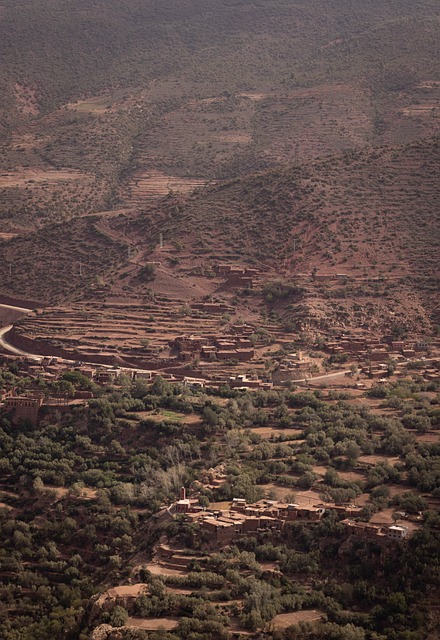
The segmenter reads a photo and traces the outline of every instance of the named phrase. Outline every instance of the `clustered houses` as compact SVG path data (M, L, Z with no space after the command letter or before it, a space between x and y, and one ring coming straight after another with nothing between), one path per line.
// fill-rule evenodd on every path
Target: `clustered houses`
M311 374L314 363L313 359L307 356L301 351L296 351L289 354L280 360L279 367L272 373L274 382L278 383L282 383L288 380L302 378Z
M204 337L193 335L187 336L183 335L178 337L170 343L171 348L177 351L179 360L186 361L192 360L196 357L205 360L215 360L219 361L236 360L240 362L244 362L252 360L255 356L255 352L251 340L245 336L231 334L222 336L210 335Z
M0 359L4 362L14 361L18 368L17 375L32 379L26 394L17 395L15 388L0 391L0 407L12 415L12 420L15 424L22 420L27 420L35 426L38 421L39 413L42 406L57 406L60 411L66 409L72 404L84 402L93 397L93 393L88 390L76 390L71 398L61 392L47 395L41 392L40 381L53 382L63 379L63 374L67 372L77 372L98 384L115 383L123 373L135 379L141 378L153 381L160 373L156 372L137 370L127 370L109 367L97 368L81 363L74 364L60 358L37 356L19 357L2 355Z
M94 366L78 362L76 363L59 358L53 357L35 356L21 357L2 355L0 359L4 362L14 361L18 366L18 375L24 375L29 378L34 379L42 379L49 382L60 379L65 372L77 372L97 383L105 384L117 381L122 374L130 376L133 379L140 379L153 380L158 376L166 377L166 374L154 371L140 370L98 365Z
M269 500L262 500L252 504L247 505L245 501L239 499L233 500L231 510L242 513L246 516L259 517L269 517L283 521L281 522L300 520L319 521L324 514L326 509L324 505L300 505L292 503L290 504Z
M383 362L387 360L392 356L403 358L414 358L417 354L426 352L433 346L439 345L429 344L425 339L403 340L395 340L391 335L383 336L382 338L342 334L325 343L325 350L331 354L347 354L359 360L368 360L371 362Z
M215 510L202 508L196 499L187 499L185 488L182 488L179 500L168 509L171 514L184 514L188 520L198 523L201 531L210 546L218 548L230 544L239 537L263 531L282 531L291 522L304 522L312 525L319 522L326 511L335 511L340 515L355 517L359 515L362 508L351 504L340 505L330 504L302 505L293 503L289 504L272 500L261 500L252 504L247 504L246 499L235 498L228 510ZM369 523L360 522L347 518L341 521L345 528L348 535L364 539L403 540L408 536L408 528L402 525L382 526Z
M215 268L217 275L225 278L226 285L230 287L241 287L252 288L254 283L254 278L259 275L259 270L257 269L243 267L239 267L231 265L221 264Z
M229 510L214 510L204 509L197 504L197 500L188 499L184 488L182 488L179 500L170 507L170 513L185 514L190 520L199 522L201 533L205 533L212 546L220 547L229 544L239 536L254 533L262 530L281 531L288 522L303 521L311 523L319 522L328 507L324 505L305 505L289 504L268 500L264 500L248 505L244 499L234 499Z

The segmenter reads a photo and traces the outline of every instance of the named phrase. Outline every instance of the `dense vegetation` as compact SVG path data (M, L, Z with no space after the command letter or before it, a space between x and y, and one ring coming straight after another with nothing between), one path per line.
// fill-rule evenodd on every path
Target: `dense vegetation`
M383 401L385 406L400 407L394 418L386 418L322 393L280 391L249 393L231 391L225 405L212 396L158 380L153 384L121 378L118 387L99 388L79 373L66 373L60 382L38 384L44 393L73 393L74 388L93 389L96 399L61 414L49 409L36 429L24 422L16 426L3 414L1 425L0 484L4 506L1 510L1 594L7 607L2 620L4 640L24 640L87 637L86 629L103 621L119 627L126 620L126 609L119 604L91 618L89 599L98 590L128 579L133 570L132 559L141 551L146 558L161 533L184 544L198 556L187 576L152 576L143 568L137 577L149 585L149 593L131 602L129 614L147 617L177 615L181 621L174 634L185 640L195 633L207 638L213 630L228 638L229 615L238 615L247 629L257 630L279 613L315 607L325 612L328 622L296 628L294 638L425 639L431 621L419 608L430 604L438 584L438 520L423 496L440 495L440 451L438 445L417 442L417 433L439 428L438 385L409 379L392 385ZM262 496L265 485L292 487L292 493L315 486L322 499L342 503L367 491L370 495L361 515L365 519L390 505L410 513L424 512L424 525L404 547L392 546L380 554L376 542L360 540L351 546L343 545L346 536L337 516L329 512L316 528L298 522L284 534L265 534L244 538L237 545L216 554L206 554L197 526L181 520L155 525L154 513L173 500L182 484L187 486L201 478L205 470L224 464L226 471L226 482L213 492L199 485L199 501L240 497L255 500ZM367 469L357 463L360 455L373 453L400 457L396 467L384 461ZM0 387L29 386L12 365L1 370ZM268 442L248 428L269 423L284 430ZM215 602L232 599L244 602L242 608L220 612ZM166 591L166 585L194 589L194 595L175 595ZM267 574L258 562L278 562L281 574ZM361 471L363 480L342 480L340 470ZM321 479L312 469L316 464L328 467ZM388 486L411 485L391 494ZM189 415L199 416L199 421L185 421Z

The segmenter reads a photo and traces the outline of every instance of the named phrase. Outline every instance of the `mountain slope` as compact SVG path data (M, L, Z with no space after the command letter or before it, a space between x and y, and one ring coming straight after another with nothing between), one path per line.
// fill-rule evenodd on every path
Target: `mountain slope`
M219 263L252 266L260 271L259 281L261 286L279 279L300 285L306 294L300 298L277 303L277 313L283 323L298 326L298 321L323 329L333 326L360 326L368 322L371 327L391 326L399 316L405 324L421 331L429 331L439 320L434 292L438 286L438 268L440 249L438 201L440 197L440 145L437 137L397 148L385 148L348 154L323 161L268 171L207 188L187 197L172 195L136 214L124 212L110 216L105 215L55 227L0 245L0 264L5 265L0 293L36 297L49 303L78 299L93 300L95 294L78 277L79 262L83 261L83 273L90 284L97 275L106 284L108 295L142 299L146 294L145 283L133 277L133 270L150 261L159 261L164 272L174 278L179 304L191 299L191 274L207 275L206 288L210 291L209 275ZM35 263L47 264L50 259L52 279L35 277ZM160 295L168 295L166 278L162 289L153 283L149 285ZM161 232L167 249L163 255L157 247ZM327 275L338 281L329 285L321 281ZM9 261L13 264L13 278L7 278Z

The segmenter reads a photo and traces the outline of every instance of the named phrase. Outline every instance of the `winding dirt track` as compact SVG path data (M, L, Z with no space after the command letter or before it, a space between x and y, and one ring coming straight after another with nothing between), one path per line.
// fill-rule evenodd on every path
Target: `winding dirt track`
M35 355L23 351L11 345L5 340L4 336L12 329L13 325L9 324L9 325L0 328L0 347L7 351L16 355L29 356ZM12 311L16 311L21 313L26 314L30 313L30 309L14 306L12 305L0 304L0 308L7 309Z
M31 354L23 351L11 345L5 340L4 336L12 329L13 325L9 325L0 329L0 347L11 353L16 355L27 356L32 356L36 354Z

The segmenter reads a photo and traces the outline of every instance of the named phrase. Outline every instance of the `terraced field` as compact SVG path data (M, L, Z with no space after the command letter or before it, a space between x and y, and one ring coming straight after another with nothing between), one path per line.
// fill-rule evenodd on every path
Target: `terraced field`
M189 193L206 184L206 180L202 179L180 177L163 174L154 170L145 172L139 171L134 175L126 191L126 195L124 201L128 207L143 207L147 201L164 197L170 194Z

